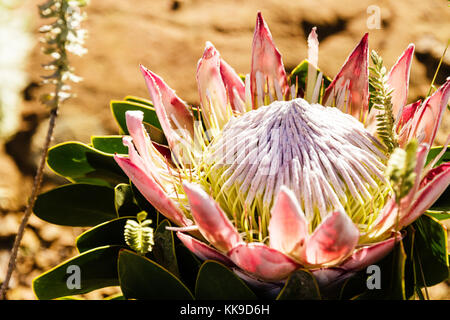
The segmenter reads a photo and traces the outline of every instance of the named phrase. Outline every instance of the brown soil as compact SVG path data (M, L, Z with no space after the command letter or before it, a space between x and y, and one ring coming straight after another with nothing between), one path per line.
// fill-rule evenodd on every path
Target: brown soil
M129 95L149 97L138 67L141 63L163 77L183 99L194 105L199 103L195 77L196 66L207 40L213 43L227 62L242 74L250 71L250 51L257 10L261 10L271 30L276 43L283 56L286 69L291 70L306 57L306 37L312 26L317 26L320 43L319 66L332 78L365 32L369 32L370 47L377 50L383 57L387 66L391 66L410 42L417 44L411 72L409 102L413 102L427 93L437 65L450 35L450 8L445 0L376 1L381 10L381 29L368 29L366 22L369 16L367 9L375 1L357 0L331 0L277 1L273 0L227 1L176 0L126 1L94 0L87 9L89 18L83 25L90 32L86 45L89 51L85 57L72 59L77 74L83 77L84 81L74 86L77 97L70 100L63 106L58 119L54 143L70 140L88 142L91 135L114 134L117 129L109 110L109 101ZM29 65L29 85L24 93L24 105L21 130L10 141L0 148L0 190L4 190L0 203L0 280L4 275L9 253L31 183L46 126L47 111L38 101L39 94L49 89L40 86L41 64L48 60L41 54L37 44L31 55ZM12 299L34 299L30 284L33 278L76 253L73 247L74 239L82 230L78 228L65 228L51 225L32 217L24 239L8 297ZM450 292L446 283L430 289L431 299L450 299ZM436 142L441 145L450 131L449 109L447 110ZM447 53L436 82L441 84L450 71L450 54ZM47 172L45 190L64 181ZM35 12L34 30L44 23L38 19L35 4L29 3L30 12ZM116 291L110 289L88 295L89 298L101 298Z

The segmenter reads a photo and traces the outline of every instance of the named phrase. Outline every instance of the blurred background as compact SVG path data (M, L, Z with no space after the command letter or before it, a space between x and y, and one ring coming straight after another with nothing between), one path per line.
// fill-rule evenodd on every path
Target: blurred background
M206 41L211 41L219 51L224 59L240 73L250 72L251 46L257 10L261 11L270 28L276 44L282 54L286 69L290 71L307 56L306 37L313 26L317 26L320 44L319 66L329 77L333 78L351 51L365 33L369 31L369 46L383 56L386 66L390 68L410 42L417 45L412 65L408 103L426 95L436 69L450 37L450 10L448 0L404 0L390 1L342 0L249 0L245 1L167 0L92 0L85 10L89 18L82 24L89 34L85 45L89 52L81 58L70 56L75 73L83 77L83 81L73 86L77 96L67 101L60 110L53 144L71 140L88 142L91 135L115 134L117 129L109 108L109 101L131 95L149 98L138 64L144 65L161 76L187 102L194 105L199 103L195 75L197 63L202 54ZM36 6L40 1L18 0L0 0L0 283L5 275L9 255L37 165L47 127L48 110L38 101L41 93L51 91L50 87L41 85L41 76L46 74L40 66L49 59L40 52L38 28L46 22L40 20ZM33 278L75 254L74 238L84 230L80 228L66 228L48 224L32 216L19 252L18 265L10 284L9 299L36 299L30 287ZM450 299L449 282L430 288L431 299ZM450 113L447 108L436 142L442 145L450 131ZM440 85L450 73L450 53L447 52L435 82ZM47 170L43 191L65 181ZM116 289L108 289L89 294L87 298L100 298Z

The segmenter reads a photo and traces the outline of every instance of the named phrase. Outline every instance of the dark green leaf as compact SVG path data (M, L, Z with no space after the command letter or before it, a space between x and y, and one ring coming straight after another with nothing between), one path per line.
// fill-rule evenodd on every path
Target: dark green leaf
M293 70L290 75L290 79L291 85L298 85L298 88L304 91L306 86L306 81L308 70L308 66L311 64L305 59L297 66ZM327 77L328 76L323 75L324 88L328 87L332 80ZM317 74L319 74L321 70L317 68Z
M450 211L443 211L427 210L425 213L429 216L430 216L436 219L442 221L440 220L445 220L450 219Z
M431 161L442 151L443 147L444 146L435 146L437 147L432 147L429 152L427 157L426 164L427 164ZM450 162L450 149L448 149L440 158L435 165L436 166L446 162Z
M238 277L229 269L221 263L214 261L205 261L201 267L197 278L195 294L197 299L202 300L252 300L257 299L255 295L242 280Z
M121 217L116 219L103 223L85 232L78 236L76 241L76 245L78 249L81 253L94 248L107 245L116 245L124 247L128 247L124 239L124 229L127 219L135 219L135 217Z
M69 226L93 226L103 222L108 221L117 217L114 205L114 190L108 187L86 184L69 184L54 189L39 195L35 203L34 212L38 217L48 222L60 225Z
M173 274L179 278L179 273L177 259L175 251L174 240L172 231L166 230L166 228L171 226L168 220L163 220L158 226L154 234L154 245L151 254L154 259L153 260L168 270Z
M175 248L176 252L178 265L180 276L180 278L186 285L191 291L195 291L195 287L197 275L201 265L201 263L195 255L188 249L182 244L178 243Z
M153 107L153 105L151 101L147 99L130 95L129 95L124 98L125 102L126 101L132 102L145 105L146 106Z
M128 155L128 147L124 146L122 140L123 136L117 135L113 135L109 136L92 136L91 139L92 146L96 149L109 154L121 154Z
M129 182L127 177L116 163L112 155L99 151L80 142L67 142L55 146L49 149L47 162L49 167L56 173L74 182L80 182L103 185L114 186L118 183L123 182Z
M111 109L114 116L121 130L126 134L128 134L128 130L126 124L126 120L125 115L126 111L133 110L138 110L144 112L144 117L143 121L157 128L158 129L162 130L162 129L155 111L154 107L142 103L138 103L129 101L111 101Z
M118 216L134 216L141 211L142 211L134 197L133 190L129 184L119 184L114 188L115 194L115 206Z
M102 247L91 250L64 262L56 267L39 276L33 280L33 290L38 299L46 300L50 299L87 293L97 289L112 286L116 286L119 284L117 270L117 258L120 247L111 246L113 247ZM80 287L68 286L68 284L74 285L73 278L76 274L76 271L71 270L70 266L74 266L79 267L80 275Z
M318 285L313 275L307 270L298 270L290 275L285 285L279 294L276 300L320 300L321 298Z
M127 250L122 250L119 255L119 263L118 265L120 284L123 293L126 298L161 300L193 300L193 295L189 290L180 280L167 270L155 262L137 254Z
M418 275L418 284L421 286L432 286L449 278L449 266L447 242L447 233L443 226L434 218L423 214L413 225L415 232L414 254L416 268ZM421 280L425 277L425 281Z

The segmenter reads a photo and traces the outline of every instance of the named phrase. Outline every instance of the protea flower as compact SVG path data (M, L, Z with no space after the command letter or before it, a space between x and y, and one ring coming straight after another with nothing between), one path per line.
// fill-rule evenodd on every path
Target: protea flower
M373 100L374 106L369 110L369 64L368 35L364 36L345 62L341 70L325 90L322 72L318 73L318 38L314 27L308 38L308 54L309 66L305 90L287 76L282 60L262 15L258 13L252 48L251 73L242 78L222 58L214 46L208 42L196 70L201 107L193 108L184 103L161 78L144 67L142 71L171 152L169 158L160 146L152 142L143 125L143 115L138 111L127 111L126 116L129 135L122 140L129 150L128 157L116 155L115 160L153 207L178 226L173 228L184 245L202 259L214 259L232 267L239 275L250 281L278 282L285 279L298 268L307 268L316 275L319 283L328 283L346 274L360 270L384 257L402 236L399 231L419 217L446 189L450 181L450 164L445 163L433 169L431 165L425 167L426 156L433 142L450 95L450 80L424 101L406 105L410 67L415 46L410 44L386 76L380 67L381 77L377 85L388 101ZM388 104L392 120L389 127L382 119L386 115L377 104Z

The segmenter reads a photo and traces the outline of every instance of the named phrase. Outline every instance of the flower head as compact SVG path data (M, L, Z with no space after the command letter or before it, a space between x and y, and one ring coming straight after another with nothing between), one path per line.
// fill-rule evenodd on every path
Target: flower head
M115 159L139 190L154 207L178 226L173 228L182 242L200 258L217 260L234 267L239 274L267 281L283 280L292 272L301 267L310 269L320 277L320 271L336 267L346 272L357 271L377 261L389 252L400 237L399 231L419 217L440 195L450 183L450 171L447 163L433 169L424 165L450 94L450 80L424 101L406 106L409 72L414 46L409 46L387 75L382 72L373 95L379 94L378 107L369 109L369 75L368 34L364 35L329 86L325 86L324 76L318 69L318 41L315 27L308 38L308 73L304 87L286 74L281 57L262 15L258 12L251 59L251 71L243 80L221 57L216 48L209 41L196 69L201 106L196 110L183 102L160 77L143 67L142 71L172 155L169 159L158 151L143 126L143 115L138 111L128 111L126 115L129 135L123 139L129 150L128 157L116 155ZM385 114L393 116L392 130L381 130ZM393 149L384 141L395 141ZM386 131L391 139L382 139Z

